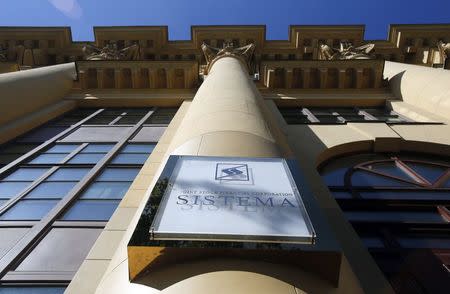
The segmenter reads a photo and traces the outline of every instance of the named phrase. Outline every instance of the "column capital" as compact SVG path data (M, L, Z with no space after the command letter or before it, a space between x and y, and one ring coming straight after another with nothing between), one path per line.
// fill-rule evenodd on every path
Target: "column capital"
M207 62L207 68L206 72L208 73L215 61L221 58L226 57L233 57L241 61L247 68L250 74L254 73L253 72L253 63L255 46L254 44L250 44L242 47L236 48L230 43L226 43L223 49L213 47L203 43L201 46Z

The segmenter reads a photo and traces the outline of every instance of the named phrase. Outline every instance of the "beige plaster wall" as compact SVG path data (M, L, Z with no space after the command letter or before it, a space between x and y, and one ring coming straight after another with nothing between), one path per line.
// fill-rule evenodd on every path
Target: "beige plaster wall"
M0 74L0 108L1 112L0 119L0 126L17 118L22 118L25 116L57 102L61 101L66 94L71 90L74 78L76 80L76 72L74 63L63 64L15 72Z

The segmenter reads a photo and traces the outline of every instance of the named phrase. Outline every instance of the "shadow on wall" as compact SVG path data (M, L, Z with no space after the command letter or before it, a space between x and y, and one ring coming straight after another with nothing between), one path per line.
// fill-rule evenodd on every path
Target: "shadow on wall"
M404 71L399 72L389 79L389 85L392 92L396 98L402 101L404 100L403 97L401 87L402 89L402 79L406 71L407 70L402 70Z
M160 270L143 275L134 282L140 284L159 289L168 289L182 287L187 282L192 279L196 279L199 285L215 283L209 276L220 273L220 288L238 289L239 285L235 285L230 284L229 277L233 275L237 272L241 272L251 276L259 277L258 282L254 283L260 283L265 280L267 285L278 284L289 284L309 293L329 293L336 289L331 283L303 270L296 267L289 266L272 263L245 260L238 257L230 257L224 258L212 258L182 263L170 267L162 268ZM249 282L249 289L262 287L257 285L252 286Z

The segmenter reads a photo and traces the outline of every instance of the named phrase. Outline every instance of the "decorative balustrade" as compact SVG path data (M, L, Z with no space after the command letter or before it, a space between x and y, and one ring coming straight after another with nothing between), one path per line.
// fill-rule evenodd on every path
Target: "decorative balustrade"
M149 88L165 88L174 89L191 88L197 86L198 80L198 63L194 61L115 61L77 61L77 68L79 76L80 87L83 89L108 88L117 89L132 88L136 89Z
M383 76L384 60L350 60L320 61L317 60L313 61L265 61L261 62L262 79L265 86L269 88L280 88L331 89L349 89L354 88L358 89L367 88L379 88L383 87Z

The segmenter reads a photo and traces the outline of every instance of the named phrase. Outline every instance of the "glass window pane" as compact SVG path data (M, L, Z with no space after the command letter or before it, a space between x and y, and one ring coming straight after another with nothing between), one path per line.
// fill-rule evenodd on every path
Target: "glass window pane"
M346 191L333 191L331 192L335 199L351 199L353 198L351 193Z
M122 113L126 113L126 115L139 115L143 116L143 115L147 114L150 109L146 108L124 108L123 110L122 108Z
M68 155L66 154L42 154L29 162L32 164L56 164L61 163L63 159Z
M108 221L118 205L120 200L79 200L62 216L62 220L74 221L78 220L93 221Z
M322 173L322 177L327 185L330 186L344 186L344 176L346 172L348 169L347 167L335 168L331 167L327 167L327 169Z
M5 165L6 165L15 160L24 154L0 154L0 164Z
M117 116L105 116L97 115L96 117L92 118L83 124L87 125L106 124L106 125L113 121L116 117Z
M67 129L67 127L42 127L19 139L18 138L18 142L31 143L41 143L46 141L50 139L56 135Z
M361 115L341 115L346 121L355 122L366 121L365 117Z
M139 172L141 168L106 168L96 180L99 181L133 181Z
M8 153L20 153L24 154L28 152L38 146L38 144L26 144L14 143L10 145L1 150L1 152Z
M154 144L128 144L119 152L124 153L146 153L150 154L152 152L156 145Z
M29 193L27 194L26 198L61 198L65 196L77 183L78 182L45 182L40 184Z
M119 154L110 162L113 164L144 164L149 155L150 154L142 154L130 153L126 153L124 154Z
M45 153L70 153L80 146L81 145L75 144L58 144L45 151Z
M439 213L435 212L418 212L410 211L412 212L398 211L346 211L345 214L350 221L361 222L391 222L414 223L446 223Z
M450 179L449 179L444 183L445 184L441 186L443 187L450 188Z
M351 181L353 186L381 186L379 187L387 186L394 187L415 186L415 185L396 180L392 178L385 177L380 175L378 175L364 171L357 171L353 173Z
M122 125L131 124L135 124L139 122L142 118L144 116L130 116L128 115L123 117L118 121L114 123L119 125L124 124Z
M158 108L145 122L145 124L169 124L176 113L178 109L179 108Z
M114 145L115 144L90 144L82 150L81 153L106 153L110 151Z
M13 181L33 181L41 176L50 169L48 168L20 168L5 178L4 180Z
M0 220L39 220L49 212L59 200L21 200L8 210L0 216Z
M307 108L315 115L319 115L332 116L335 111L336 113L336 109L320 108Z
M331 124L338 123L343 123L343 121L339 120L340 119L336 116L327 116L315 115L317 119L318 119L320 123L333 123Z
M365 167L375 171L387 174L393 176L401 178L405 180L414 181L411 177L410 177L400 168L394 163L396 162L390 161L392 162L375 163L377 164L369 165L365 166Z
M426 165L418 163L408 162L404 162L421 176L428 180L432 184L438 180L440 176L444 175L443 174L447 169L443 167L434 165Z
M52 228L30 253L26 256L24 260L17 266L16 271L23 272L33 271L34 272L76 272L83 261L102 230L98 228ZM80 294L86 292L80 291Z
M2 286L0 289L0 294L63 294L65 290L65 287L45 287L31 286L27 287L11 286Z
M366 247L371 248L384 248L384 244L382 240L380 238L374 237L361 237L361 239Z
M70 161L69 159L69 163L84 164L95 164L103 158L105 154L103 153L88 153L86 154L78 154L74 156Z
M60 168L47 179L50 181L74 181L81 180L87 173L90 169L91 168Z
M389 191L377 190L375 191L363 191L359 192L361 196L365 199L375 199L396 200L394 199L401 200L450 200L450 191L416 191L412 190L408 191Z
M85 198L85 199L89 198L94 199L92 198L105 199L122 199L132 182L96 182L89 186L89 187L83 194L81 198Z
M31 184L33 182L0 182L0 198L11 198L17 195Z
M397 239L401 246L405 248L424 248L445 249L450 249L450 239L448 238L411 238L407 237L405 238L399 238Z

